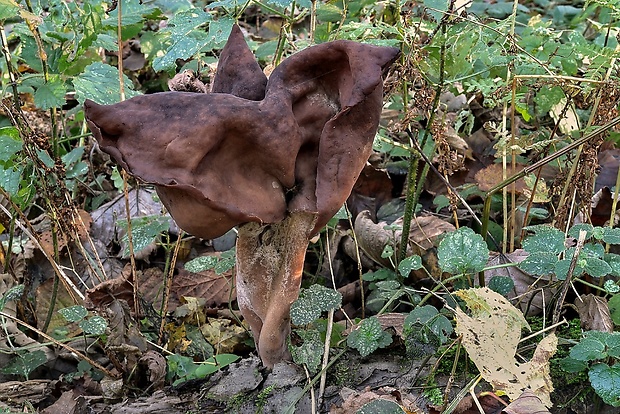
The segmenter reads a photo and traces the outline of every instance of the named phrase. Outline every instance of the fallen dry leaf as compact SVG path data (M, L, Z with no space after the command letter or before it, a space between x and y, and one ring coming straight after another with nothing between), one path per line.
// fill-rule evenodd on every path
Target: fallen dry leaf
M475 173L475 181L482 191L488 191L503 181L503 168L501 164L492 164ZM521 171L525 166L518 164L513 172L513 170L509 165L506 170L506 179L516 173ZM527 187L523 179L518 179L515 184L517 193L521 194ZM513 186L508 186L508 191L510 192Z
M542 339L538 345L531 360L525 363L518 363L515 358L517 348L521 335L521 329L529 326L522 313L505 298L487 287L456 291L456 295L465 301L470 310L471 317L459 308L456 309L456 332L463 337L462 343L484 379L490 383L495 389L504 391L513 400L519 397L525 389L530 389L540 398L547 407L552 406L550 394L553 390L549 369L549 360L556 350L558 338L553 334Z
M246 342L249 336L247 330L241 326L234 324L228 319L210 319L207 323L203 324L200 329L205 338L213 347L216 354L227 353L233 353Z
M614 324L612 319L607 301L605 298L591 294L576 297L574 304L579 314L582 328L587 331L592 330L607 332L614 332Z
M525 390L522 394L504 409L501 413L510 414L550 414L549 410L544 405L540 398L530 390Z
M182 297L200 297L206 299L206 307L219 307L228 303L236 298L235 290L231 291L233 285L232 276L232 271L227 271L219 275L214 271L210 269L199 273L193 273L183 269L179 269L177 275L173 278L171 290L176 299L180 301Z

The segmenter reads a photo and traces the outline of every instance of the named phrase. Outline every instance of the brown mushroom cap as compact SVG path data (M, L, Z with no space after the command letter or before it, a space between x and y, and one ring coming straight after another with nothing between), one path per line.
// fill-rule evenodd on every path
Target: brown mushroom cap
M319 231L343 204L370 154L382 106L382 72L398 57L399 51L393 48L371 46L349 41L335 41L308 48L286 59L273 71L265 89L265 78L248 48L239 29L235 27L222 54L214 82L214 94L170 92L141 96L113 105L103 106L87 100L85 104L86 119L101 148L132 174L156 186L162 200L180 227L192 234L205 238L217 237L236 225L246 222L272 223L281 221L288 211L303 211L319 213L314 232Z

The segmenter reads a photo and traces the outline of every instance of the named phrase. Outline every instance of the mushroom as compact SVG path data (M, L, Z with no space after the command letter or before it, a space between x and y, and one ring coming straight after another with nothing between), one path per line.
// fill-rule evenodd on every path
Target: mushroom
M211 93L166 92L140 96L106 107L86 99L84 105L87 122L102 150L110 154L129 173L155 186L162 201L179 226L189 233L207 239L218 237L238 225L236 283L239 309L250 325L263 364L267 367L290 357L286 344L290 328L290 305L298 297L306 249L309 241L343 205L370 154L382 107L382 75L399 55L398 49L340 40L309 47L287 58L266 78L248 47L238 26L234 26L220 58Z

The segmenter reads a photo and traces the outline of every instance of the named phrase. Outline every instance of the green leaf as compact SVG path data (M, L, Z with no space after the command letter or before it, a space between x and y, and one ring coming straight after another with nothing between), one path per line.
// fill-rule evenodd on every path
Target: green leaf
M553 273L558 260L557 254L549 252L534 252L529 254L527 258L520 263L519 263L518 267L524 271L533 275L537 275L541 276Z
M118 68L100 62L96 62L87 66L83 73L74 78L73 82L76 94L76 98L82 105L85 99L90 99L100 104L111 104L120 102L120 93ZM124 74L125 94L126 99L139 95L139 93L133 90L133 82Z
M369 318L364 319L355 330L350 333L347 339L347 345L358 350L362 357L366 357L379 348L386 347L392 343L392 337L388 333L384 332L378 319L374 316Z
M418 359L435 353L440 345L447 342L453 330L452 324L444 315L440 314L436 308L430 305L425 305L414 309L405 319L403 326L403 334L408 355L413 358Z
M195 273L199 273L206 270L211 269L216 265L219 260L218 256L200 256L185 263L184 267L187 271Z
M131 219L132 235L132 240L134 253L140 252L158 239L161 234L169 229L169 220L166 216L152 215L135 218ZM125 258L129 257L129 242L127 233L125 233L122 238L122 242L125 246L123 253L123 257ZM127 229L127 220L118 221L119 228Z
M24 284L20 284L15 286L14 286L7 290L0 298L0 311L3 310L7 302L15 300L20 298L23 294L24 290Z
M620 255L612 253L606 253L604 256L604 260L609 264L612 270L612 275L616 277L620 277Z
M553 271L558 279L559 280L564 280L567 278L569 269L570 269L571 259L562 259L557 262L555 266ZM581 264L585 265L587 261L578 259L573 272L572 277L578 277L584 272L584 268Z
M316 12L317 14L317 19L322 22L339 22L342 20L342 16L343 10L334 4L321 2L317 4Z
M474 273L483 270L488 261L489 255L489 251L487 246L482 237L471 229L466 227L462 227L456 231L447 234L440 243L438 249L439 267L445 272L456 274Z
M606 357L605 348L605 344L597 338L593 337L586 337L583 339L570 350L570 357L573 359L586 362L591 361L604 359Z
M564 99L565 99L565 95L561 87L556 86L549 88L541 88L539 92L535 95L534 100L536 105L536 109L538 114L543 116L547 114L551 109L551 108L559 103Z
M80 328L87 334L98 335L102 335L105 333L107 326L107 322L103 317L99 316L94 316L88 319L83 320L79 323Z
M613 228L605 227L603 230L603 234L602 239L605 243L612 244L620 244L620 228Z
M568 237L572 237L576 239L578 239L580 230L581 231L586 231L586 235L585 240L589 239L593 234L594 228L591 224L585 223L580 223L572 226L569 230L567 234Z
M394 279L396 275L391 269L385 268L381 268L378 270L373 272L369 272L365 273L362 277L364 281L369 281L369 282L381 280L385 280Z
M399 273L404 277L408 277L411 271L418 270L422 268L422 262L421 257L417 255L413 255L406 258L399 263L398 268Z
M615 325L619 325L620 327L620 294L616 294L609 299L608 304L611 316L612 319Z
M13 359L9 363L6 367L2 368L1 372L5 374L14 375L20 375L28 378L28 375L37 368L48 361L44 352L40 350L35 350L35 351L23 353L18 355Z
M599 278L608 275L612 273L612 269L610 265L602 259L594 258L586 258L586 264L583 270L588 274L593 277Z
M511 277L501 276L493 276L488 283L488 287L492 290L504 296L505 296L513 290L515 285L514 281Z
M69 322L77 322L83 320L87 316L88 312L84 306L80 305L73 306L61 309L58 312Z
M616 407L620 407L620 364L617 363L610 367L609 365L603 363L599 363L592 366L589 370L588 374L592 387L598 395L602 398L605 403Z
M567 357L560 360L560 367L565 371L569 373L576 373L584 371L588 368L587 362L579 360L574 359L570 357Z
M620 287L615 281L611 280L606 280L604 283L603 287L608 294L615 294L619 292L620 292Z
M40 109L45 110L62 107L65 103L65 95L67 91L65 84L58 76L54 76L49 82L43 84L37 88L34 97L34 104Z
M11 126L12 127L4 127L0 128L0 164L10 159L18 152L22 149L22 142L17 129Z
M291 322L295 325L304 325L312 322L321 317L321 312L339 308L342 301L342 295L335 290L316 284L307 289L302 289L298 298L291 306L290 314L291 316Z
M401 406L394 402L386 399L377 398L377 399L365 404L359 409L354 414L395 414L406 413Z
M527 237L523 242L523 249L530 253L545 252L552 253L556 255L565 250L565 238L564 233L557 229L546 225L540 225L536 226L529 226L524 229L536 233Z
M436 22L440 22L444 14L442 13L447 11L450 4L450 0L424 0L424 6L433 9L437 10L428 10L428 13L433 17Z
M159 56L154 59L152 65L153 69L157 72L171 70L175 68L177 59L188 59L206 46L209 42L209 38L207 34L203 32L192 32L175 42L166 52L163 56Z
M289 348L294 362L299 365L305 364L312 375L317 372L321 362L324 350L324 345L319 332L315 330L310 330L306 331L298 330L297 333L303 341L302 346L290 346Z
M15 0L0 0L0 21L4 20L18 16L20 11L20 7Z

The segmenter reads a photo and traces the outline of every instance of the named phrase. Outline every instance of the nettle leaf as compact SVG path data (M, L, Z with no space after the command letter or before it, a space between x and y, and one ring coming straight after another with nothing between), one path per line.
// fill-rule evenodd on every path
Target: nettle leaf
M8 365L1 370L2 373L12 375L20 375L27 378L30 373L40 366L46 363L47 359L45 353L39 349L34 351L20 354L10 361Z
M99 62L95 62L87 66L83 72L74 78L73 82L76 94L76 98L82 105L85 99L90 99L100 104L111 104L120 102L120 91L118 69L110 65ZM133 90L133 82L124 74L125 96L128 99L140 94Z
M77 305L65 308L58 310L58 312L69 322L77 322L83 320L87 316L88 312L84 306L80 305Z
M291 322L295 325L304 325L312 322L319 318L322 312L338 308L341 306L342 296L338 291L316 284L307 289L302 289L298 298L291 306L290 314L291 316Z
M359 409L354 414L396 414L405 413L402 407L396 403L392 401L380 398L377 399L365 404Z
M611 280L606 280L604 283L603 287L608 294L615 294L619 292L620 292L620 285L618 285L615 281Z
M619 277L620 275L620 255L612 253L606 253L604 256L604 260L609 264L612 270L611 273L614 276Z
M533 275L538 275L540 276L547 275L554 272L556 264L558 263L558 259L557 254L549 252L535 252L529 254L527 258L518 264L518 267L524 271Z
M554 268L553 272L559 280L564 280L567 278L571 263L572 259L562 259L557 262ZM584 267L586 263L585 259L578 259L573 270L572 277L578 277L583 273L585 269Z
M594 227L591 224L587 223L579 223L571 227L567 233L567 237L572 237L576 239L579 237L579 232L582 231L586 231L586 235L585 239L588 239L593 236L594 231Z
M87 334L98 335L102 335L105 333L107 326L107 322L103 317L99 316L94 316L86 320L82 320L79 324L80 328Z
M0 298L0 311L3 310L7 302L12 301L19 298L23 295L24 287L23 283L18 285L14 286L7 290Z
M524 229L534 232L535 234L531 235L524 239L522 247L525 250L530 253L545 252L553 253L557 255L565 250L565 237L563 232L553 227L545 225L539 225L535 226L529 226Z
M350 333L347 339L347 345L358 350L362 357L366 357L376 350L387 346L392 343L392 337L386 332L384 332L378 319L374 316L369 318L364 319L355 330Z
M612 367L604 363L599 363L594 365L589 369L588 374L590 381L592 387L598 395L602 398L605 403L616 407L620 407L620 364L614 364Z
M614 324L619 325L620 325L620 294L616 294L609 299L608 304L612 320L613 320Z
M606 243L611 244L620 244L620 228L614 228L604 227L603 230L602 240Z
M456 274L474 273L483 270L487 263L489 258L489 251L487 246L482 237L471 229L466 227L462 227L456 231L447 234L440 243L437 251L439 262L439 267L445 272Z
M199 273L206 270L211 269L216 265L219 260L218 256L200 256L185 263L184 267L187 271L195 273Z
M132 240L134 253L137 253L148 247L152 243L159 239L161 234L169 229L169 221L168 217L155 215L156 216L145 216L131 219L132 235ZM129 257L129 238L127 233L125 233L122 238L122 243L125 247L123 253L123 257ZM127 230L127 220L122 220L118 222L119 227Z
M418 270L422 268L422 261L421 257L417 255L413 255L406 258L401 261L398 266L398 270L402 277L408 277L411 272L415 270Z
M587 336L570 349L570 357L576 360L587 362L590 361L601 360L607 357L605 341L601 338L591 334L591 330Z
M501 276L493 276L488 283L488 287L492 290L504 296L505 296L513 290L515 285L514 281L511 277Z
M565 372L572 373L576 373L585 371L588 367L587 362L574 359L575 358L567 357L560 360L560 366Z
M599 278L608 275L612 273L612 269L610 265L602 259L594 258L586 258L586 264L584 268L584 271L591 276Z
M289 348L294 362L299 365L305 364L310 372L314 374L317 372L321 362L324 350L324 346L319 332L315 330L304 331L298 330L297 333L303 341L302 346L290 346Z

